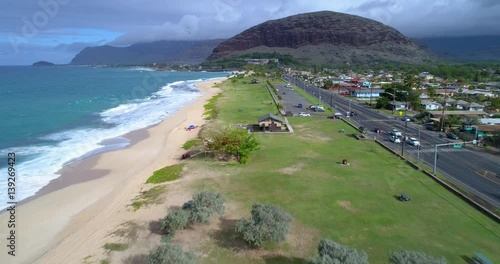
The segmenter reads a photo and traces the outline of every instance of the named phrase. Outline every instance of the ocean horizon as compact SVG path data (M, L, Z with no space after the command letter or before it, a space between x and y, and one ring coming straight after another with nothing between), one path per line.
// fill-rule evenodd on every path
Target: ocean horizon
M52 180L60 176L57 172L64 166L94 154L126 147L131 141L121 136L130 132L157 124L197 98L201 95L195 86L197 82L228 76L228 72L191 72L157 71L142 67L118 67L65 66L49 67L14 66L0 66L0 113L3 118L0 133L0 155L5 162L0 165L0 171L7 171L7 153L15 153L16 157L16 194L15 201L20 201L33 195ZM7 207L7 175L0 177L0 194L1 209Z

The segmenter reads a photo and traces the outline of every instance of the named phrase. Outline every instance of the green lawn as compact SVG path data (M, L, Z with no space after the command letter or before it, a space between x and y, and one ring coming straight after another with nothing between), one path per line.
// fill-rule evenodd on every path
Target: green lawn
M406 249L420 251L436 256L445 256L449 263L466 263L461 256L470 256L478 250L495 262L500 262L500 226L452 194L419 171L413 169L373 142L359 141L349 135L355 131L345 123L324 118L288 118L296 133L275 135L257 135L262 147L253 154L246 165L223 166L202 162L194 165L226 175L223 180L214 179L196 183L195 188L221 191L228 200L234 201L248 212L255 201L278 204L290 213L300 223L319 232L306 254L298 255L296 248L285 245L277 247L279 252L289 258L263 258L253 263L301 263L303 259L315 254L316 243L321 238L329 238L367 252L371 263L387 263L389 250ZM266 88L259 85L240 85L233 89L230 84L217 106L219 122L229 123L252 122L261 114L273 108L265 104L261 104L266 110L256 110L255 101L270 101ZM207 263L217 263L211 260L218 259L219 263L248 262L226 248L215 245L209 249L209 257L205 259ZM403 203L392 197L404 191L413 201ZM340 166L341 159L347 159L351 166ZM345 135L337 132L341 129L345 129ZM245 109L241 113L238 108Z

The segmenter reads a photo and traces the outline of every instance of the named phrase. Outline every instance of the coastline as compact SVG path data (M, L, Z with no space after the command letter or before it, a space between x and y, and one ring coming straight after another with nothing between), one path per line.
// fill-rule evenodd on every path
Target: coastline
M120 224L121 217L132 213L126 208L130 202L145 186L145 181L155 170L178 162L180 155L184 152L181 147L186 141L196 137L198 131L187 131L183 129L191 124L202 125L207 122L203 119L204 103L219 91L211 88L214 83L219 83L227 78L207 80L196 84L202 95L158 124L141 130L134 131L124 136L132 141L126 148L97 154L63 168L61 176L52 181L35 195L18 206L16 214L16 257L8 256L5 251L0 254L0 263L78 263L91 252L101 250L103 244L95 242L103 240L110 230ZM7 213L3 212L0 216L0 222L8 223Z

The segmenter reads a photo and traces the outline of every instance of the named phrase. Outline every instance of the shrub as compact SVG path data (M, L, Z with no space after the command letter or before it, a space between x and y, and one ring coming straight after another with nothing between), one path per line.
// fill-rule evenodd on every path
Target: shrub
M392 264L418 264L422 263L431 264L446 264L447 262L445 258L441 257L440 259L427 255L424 253L405 250L401 250L403 251L395 252L390 252L390 256L389 259Z
M129 247L128 244L122 243L107 243L102 247L106 250L113 251L123 251L127 249Z
M192 252L188 251L184 251L180 245L176 244L169 243L165 243L152 250L149 254L147 264L168 264L172 263L181 264L192 264L197 263L196 257Z
M174 165L168 166L153 172L153 175L149 177L146 183L155 183L153 184L161 183L169 181L172 181L177 179L180 173L183 170L184 164L176 164Z
M161 230L169 234L174 234L178 230L184 229L188 223L189 219L189 212L186 211L181 209L177 209L170 212L169 212L167 216L164 218L162 223Z
M259 143L254 135L249 133L245 130L239 129L232 127L228 127L224 129L213 129L205 133L202 137L207 151L214 153L220 160L228 160L235 157L241 164L246 162L251 151L255 150L259 148Z
M193 222L197 223L208 224L211 217L215 215L223 216L225 209L225 200L221 194L207 191L205 191L194 194L192 200L192 204L189 210L190 212L190 218Z
M353 264L363 264L368 263L368 258L366 253L362 251L358 251L347 246L340 244L328 239L322 239L318 246L318 255L311 259L310 263L317 264L330 264L334 263Z
M241 233L245 241L251 245L261 247L263 242L267 241L276 243L284 240L286 235L290 231L291 216L276 205L264 205L256 202L252 207L251 216L250 218L241 220L236 223L236 232Z

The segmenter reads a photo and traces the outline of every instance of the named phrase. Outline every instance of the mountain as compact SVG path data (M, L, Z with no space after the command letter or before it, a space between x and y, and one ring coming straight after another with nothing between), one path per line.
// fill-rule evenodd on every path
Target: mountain
M376 21L353 15L328 11L306 13L275 20L268 21L250 28L235 36L223 42L215 48L207 61L220 60L252 53L276 53L290 55L296 59L307 63L328 65L349 63L356 64L383 62L392 62L416 64L428 62L434 59L423 47L403 35L395 29Z
M438 37L417 39L422 43L433 53L442 58L447 60L463 62L488 61L495 62L500 62L500 36L470 36L466 37Z
M147 43L142 43L136 44L126 47L118 47L107 45L95 47L88 47L84 49L73 58L70 64L77 65L127 65L150 64L154 63L163 64L199 64L207 58L215 47L224 40L217 39L215 40L187 41L159 41Z
M39 61L34 63L33 62L32 66L55 66L55 64L50 62L44 61Z

